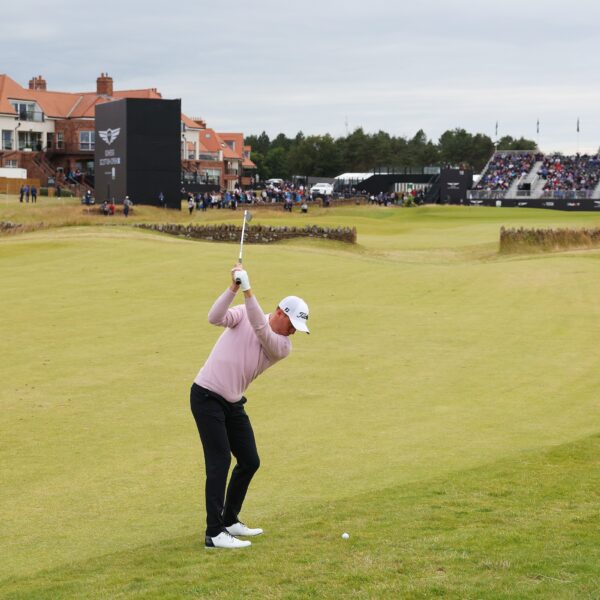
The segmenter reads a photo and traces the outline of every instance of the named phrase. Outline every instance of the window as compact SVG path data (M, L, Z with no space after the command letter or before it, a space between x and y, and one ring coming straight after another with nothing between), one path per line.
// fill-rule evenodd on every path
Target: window
M8 168L18 168L18 162L17 160L13 160L9 159L4 161L4 166Z
M220 185L221 170L217 169L206 169L201 172L202 179L204 179L207 184Z
M46 144L48 149L52 149L54 144L54 133L52 132L48 132L47 135L47 140Z
M12 150L13 148L13 132L10 130L2 130L2 149L7 150Z
M56 149L64 149L64 136L63 132L56 132Z
M95 146L95 131L79 131L79 149L83 151L90 151L94 150Z
M16 112L19 120L24 121L35 121L40 122L44 121L44 115L42 111L36 110L36 102L12 101L11 100L11 104Z
M202 161L218 161L218 153L214 153L202 152L200 153L199 154L198 159Z

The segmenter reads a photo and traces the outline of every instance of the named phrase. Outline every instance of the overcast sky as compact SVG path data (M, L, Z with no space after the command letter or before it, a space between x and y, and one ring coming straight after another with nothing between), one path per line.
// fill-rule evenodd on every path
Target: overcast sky
M204 118L215 130L294 135L301 129L305 134L331 133L335 138L360 126L369 133L384 130L392 134L412 137L420 127L435 142L445 130L460 127L492 136L509 135L537 140L536 121L540 121L539 143L543 151L598 152L600 142L600 4L595 0L527 1L421 0L409 3L391 0L306 0L299 2L280 0L186 0L163 2L132 0L89 2L30 0L26 3L4 3L0 15L0 69L25 87L32 76L42 74L53 91L92 91L99 72L109 72L117 89L157 87L165 98L181 98L185 114Z

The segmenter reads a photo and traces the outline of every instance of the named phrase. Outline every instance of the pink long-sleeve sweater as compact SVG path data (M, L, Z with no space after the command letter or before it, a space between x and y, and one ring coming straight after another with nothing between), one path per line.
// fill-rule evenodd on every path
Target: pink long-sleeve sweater
M273 332L258 302L254 296L245 299L245 304L229 308L236 294L228 288L215 302L208 314L209 323L227 328L219 338L204 365L193 382L218 394L230 402L236 402L240 400L244 392L255 378L268 368L288 355L291 350L291 342L288 337Z

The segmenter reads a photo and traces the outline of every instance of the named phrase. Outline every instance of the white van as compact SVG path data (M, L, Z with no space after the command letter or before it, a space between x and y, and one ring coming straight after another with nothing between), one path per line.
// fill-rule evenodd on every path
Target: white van
M318 183L310 188L310 194L314 196L331 196L333 193L333 184L327 183Z
M284 180L279 178L274 178L266 180L266 183L269 188L270 187L280 189L283 187Z

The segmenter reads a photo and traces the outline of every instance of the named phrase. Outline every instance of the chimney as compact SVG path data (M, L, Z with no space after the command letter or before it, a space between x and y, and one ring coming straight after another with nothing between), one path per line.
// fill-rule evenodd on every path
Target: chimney
M192 117L192 119L201 129L205 129L207 128L205 120L199 117Z
M97 78L97 94L112 97L113 93L113 81L112 77L109 77L107 73L101 73L100 77Z
M39 76L32 78L29 82L29 89L32 90L44 90L44 92L47 88L47 84L46 82L40 74Z

